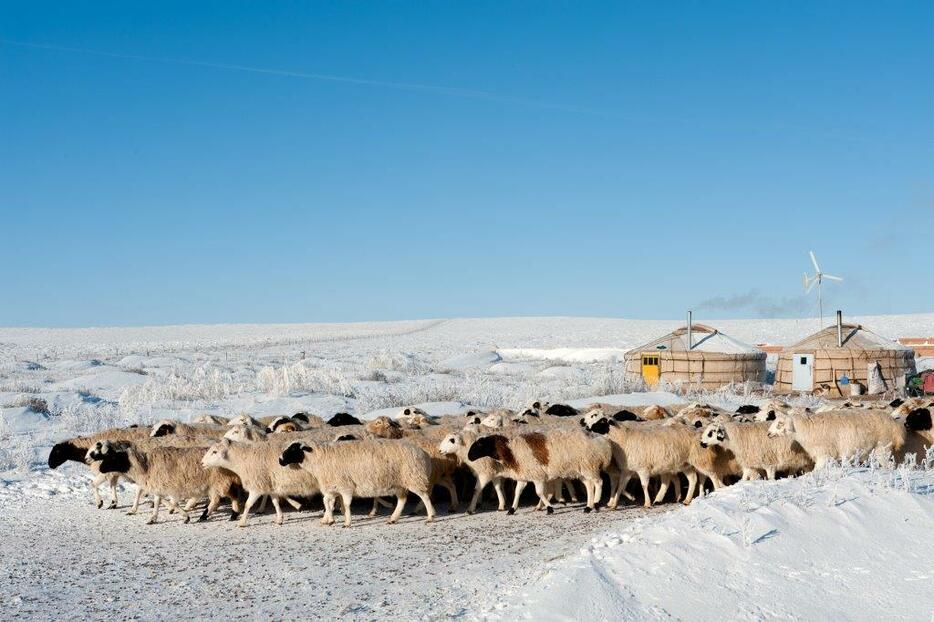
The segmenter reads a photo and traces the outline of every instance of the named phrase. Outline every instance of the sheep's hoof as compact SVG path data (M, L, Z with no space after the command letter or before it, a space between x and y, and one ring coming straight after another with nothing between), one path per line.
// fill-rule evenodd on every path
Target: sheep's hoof
M388 521L387 519L387 524L395 524L397 521L397 519L389 519Z
M451 506L449 506L448 511L449 514L453 514L458 512L458 508Z
M152 525L156 524L156 521L153 519L149 519L148 521L147 519L146 525Z
M588 514L592 512L594 510L590 507L586 507L583 509L584 513Z
M549 505L546 509L546 514L550 515L554 513L554 508L550 506Z
M468 515L472 515L474 514L474 510L470 509L468 509L464 512Z
M103 505L103 501L98 501L97 504L97 508L100 509L101 509Z
M238 519L239 517L239 513L231 511L228 521L234 521Z
M507 514L509 515L513 515L515 514L515 510L514 508L510 508L507 510Z
M206 522L207 520L207 516L206 514L202 514L197 520L197 522L201 523L202 522Z
M247 523L241 520L238 524L238 528L243 528L247 526Z
M644 509L650 509L652 508L652 504L650 503L644 503L643 505Z
M426 523L430 523L434 521L434 515L429 515L426 519L425 521Z
M184 519L183 523L185 524L189 524L190 522L190 517L186 516Z
M126 512L127 517L128 516L132 516L136 514L137 512L133 510L130 510Z
M117 507L117 503L116 501L112 501L108 506L107 509L109 510L116 509Z

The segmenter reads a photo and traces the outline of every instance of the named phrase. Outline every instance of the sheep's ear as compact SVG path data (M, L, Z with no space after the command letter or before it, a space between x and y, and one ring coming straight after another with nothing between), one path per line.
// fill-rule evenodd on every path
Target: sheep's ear
M312 447L303 444L302 446L301 444L301 450L306 453L312 453L313 451Z
M175 433L175 427L172 423L164 422L159 424L153 431L151 435L153 437L160 437L164 436Z

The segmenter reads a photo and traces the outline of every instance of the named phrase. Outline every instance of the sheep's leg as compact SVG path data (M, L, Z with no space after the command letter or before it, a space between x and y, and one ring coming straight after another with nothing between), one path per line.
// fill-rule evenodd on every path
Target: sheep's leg
M570 498L572 503L577 503L578 501L576 488L574 485L574 480L561 479L558 486L566 489Z
M267 501L268 501L269 497L268 495L263 495L260 501L260 504L257 510L257 513L265 513Z
M131 507L127 512L127 515L135 515L138 511L139 506L141 499L143 495L143 489L138 486L135 496L134 501Z
M155 495L153 502L153 512L150 518L147 522L148 525L155 524L157 520L162 498L160 495Z
M612 509L615 509L618 505L619 497L621 493L633 500L626 490L629 482L632 477L632 472L621 472L617 480L615 489L611 493L611 497L608 502L607 506Z
M187 510L188 506L187 503L183 505L178 503L177 501L173 499L172 502L174 506L177 510L184 518L183 523L188 524L190 521L190 516Z
M687 495L683 502L686 505L690 505L693 499L698 480L698 473L692 469L685 472L688 482L688 488Z
M599 509L602 500L603 490L603 480L598 473L596 477L593 484L594 488L594 508L595 510Z
M111 474L98 474L92 481L91 486L96 506L99 510L103 505L103 501L100 494L99 487L103 482L111 477Z
M552 514L554 511L546 496L546 487L545 482L541 481L535 481L534 484L535 490L541 502L544 504L547 514Z
M644 508L652 508L652 498L649 491L649 487L651 476L647 472L641 471L637 473L643 490L644 498Z
M261 495L250 490L237 526L242 528L246 526L251 508L255 505Z
M204 510L197 520L198 522L202 522L206 521L211 514L216 510L220 503L222 498L219 494L213 494L209 499L209 501Z
M107 509L116 509L118 504L118 499L117 486L119 479L119 474L111 474L109 482L111 490L111 502Z
M475 512L477 504L484 489L488 482L478 476L476 482L474 492L470 502L466 510L467 514L472 514ZM500 505L500 510L502 510L502 502Z
M673 480L674 487L675 493L675 501L680 502L682 499L682 487L680 477L677 473L672 476Z
M711 480L713 484L714 491L724 488L726 485L719 476L711 476Z
M453 513L459 511L459 499L455 484L450 475L448 475L441 479L441 485L448 490L450 498L449 513Z
M377 516L379 511L379 497L373 497L372 507L368 515L370 518Z
M776 468L773 466L771 466L766 468L766 476L768 480L775 480L776 478Z
M503 481L500 477L493 480L493 485L498 501L498 511L505 511L505 495L503 489Z
M698 482L698 490L697 492L698 496L705 496L706 492L705 487L708 477L702 473L697 472Z
M515 485L514 497L512 506L508 512L511 515L515 513L518 507L519 503L520 497L527 483L523 481L517 481Z
M742 479L745 480L756 480L760 479L760 475L757 469L750 468L743 468L743 472Z
M320 520L321 524L326 525L330 525L334 523L333 512L336 496L333 492L323 493L323 503L325 508L325 512L323 516Z
M199 499L195 498L190 498L192 499L188 499L184 507L185 511L190 511L196 506L199 501Z
M430 498L430 491L417 491L412 491L420 498L426 509L427 517L425 522L433 522L436 513Z
M340 494L343 506L344 522L343 527L347 528L351 526L351 512L352 494L347 491L341 491Z
M300 502L289 497L284 497L285 501L295 510L298 511L302 509L302 505Z
M586 493L587 500L586 501L586 505L584 509L584 513L590 513L594 508L594 500L595 492L593 482L589 480L584 480L584 485Z
M280 500L278 496L272 496L272 503L276 513L275 525L283 525L283 515L281 507Z
M406 492L402 492L397 495L397 503L395 508L388 521L389 524L393 524L397 522L398 519L401 514L406 502L408 493Z
M668 488L671 482L671 476L667 474L660 476L660 486L657 495L655 496L654 503L659 503L663 502L665 497L667 493Z

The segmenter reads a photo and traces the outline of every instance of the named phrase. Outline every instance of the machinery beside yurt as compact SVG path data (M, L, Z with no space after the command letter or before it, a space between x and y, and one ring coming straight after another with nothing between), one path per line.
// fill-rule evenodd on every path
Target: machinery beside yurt
M876 394L904 389L906 376L915 374L915 356L912 348L887 339L858 324L843 324L842 313L838 310L836 325L829 326L787 348L780 354L776 370L774 389L776 393L815 393L830 397L848 397L865 393Z

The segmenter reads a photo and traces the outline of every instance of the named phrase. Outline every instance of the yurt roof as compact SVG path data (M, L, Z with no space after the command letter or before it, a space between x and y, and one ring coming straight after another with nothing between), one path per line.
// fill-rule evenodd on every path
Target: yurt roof
M911 348L885 338L857 324L842 324L843 349L874 350L911 350ZM837 349L837 326L833 325L813 334L786 349L786 351L798 349Z
M725 354L762 354L761 350L756 347L733 338L711 327L701 324L692 324L692 331L693 348L689 350L696 352L718 353ZM628 354L651 351L688 351L688 326L683 326L666 335L639 347L630 350Z

